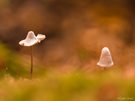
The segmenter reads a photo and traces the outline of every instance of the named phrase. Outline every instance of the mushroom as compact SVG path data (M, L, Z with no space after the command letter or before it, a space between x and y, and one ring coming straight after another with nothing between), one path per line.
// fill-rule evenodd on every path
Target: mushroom
M100 58L97 64L98 66L106 68L104 67L110 67L114 65L111 54L108 47L104 47L101 52Z
M25 39L20 41L19 44L22 46L30 47L31 49L31 65L30 72L30 76L32 79L33 71L33 45L37 44L38 43L39 43L46 38L46 36L41 34L38 34L36 37L33 31L29 31Z

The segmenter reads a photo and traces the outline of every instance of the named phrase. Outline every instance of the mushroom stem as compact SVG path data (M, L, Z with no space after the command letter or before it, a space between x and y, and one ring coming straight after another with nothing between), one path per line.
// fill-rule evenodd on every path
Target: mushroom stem
M32 79L33 71L33 46L29 47L31 48L31 65L30 72L30 76Z

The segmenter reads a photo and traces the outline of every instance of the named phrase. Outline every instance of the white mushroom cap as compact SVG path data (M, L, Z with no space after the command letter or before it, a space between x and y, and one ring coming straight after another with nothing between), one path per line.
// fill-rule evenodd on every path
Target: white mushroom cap
M32 46L36 44L45 39L45 35L39 34L38 33L37 38L35 35L33 31L29 31L25 39L20 41L19 44L23 46L29 46L27 47Z
M105 67L109 67L113 66L114 63L113 63L111 54L109 50L109 48L105 47L104 47L101 52L101 55L98 63L97 64L98 66Z
M45 35L39 34L38 33L37 38L39 42L45 39L47 37Z

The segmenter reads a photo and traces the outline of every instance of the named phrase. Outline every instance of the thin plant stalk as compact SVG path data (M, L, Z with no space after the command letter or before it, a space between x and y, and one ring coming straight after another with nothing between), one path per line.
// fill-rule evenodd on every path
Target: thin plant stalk
M31 79L33 75L33 46L29 47L31 48L31 63L30 74Z

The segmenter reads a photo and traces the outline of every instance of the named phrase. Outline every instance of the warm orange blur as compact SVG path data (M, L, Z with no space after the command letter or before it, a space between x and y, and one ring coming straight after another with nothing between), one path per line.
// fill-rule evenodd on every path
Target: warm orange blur
M87 69L95 65L99 58L101 48L105 46L109 47L112 54L115 65L120 67L124 66L125 67L131 67L135 65L135 56L134 52L135 48L135 40L134 42L135 34L134 26L135 27L134 21L135 22L134 18L135 16L134 11L135 9L134 4L134 0L90 0L56 0L0 0L0 41L8 46L9 48L22 54L22 57L29 55L28 49L24 47L19 46L18 42L22 39L24 39L28 31L33 30L36 34L40 33L46 35L47 37L45 41L35 47L35 61L39 62L46 66L52 65L58 67L56 66L61 66L67 68L74 67L72 66L79 67L83 67Z

